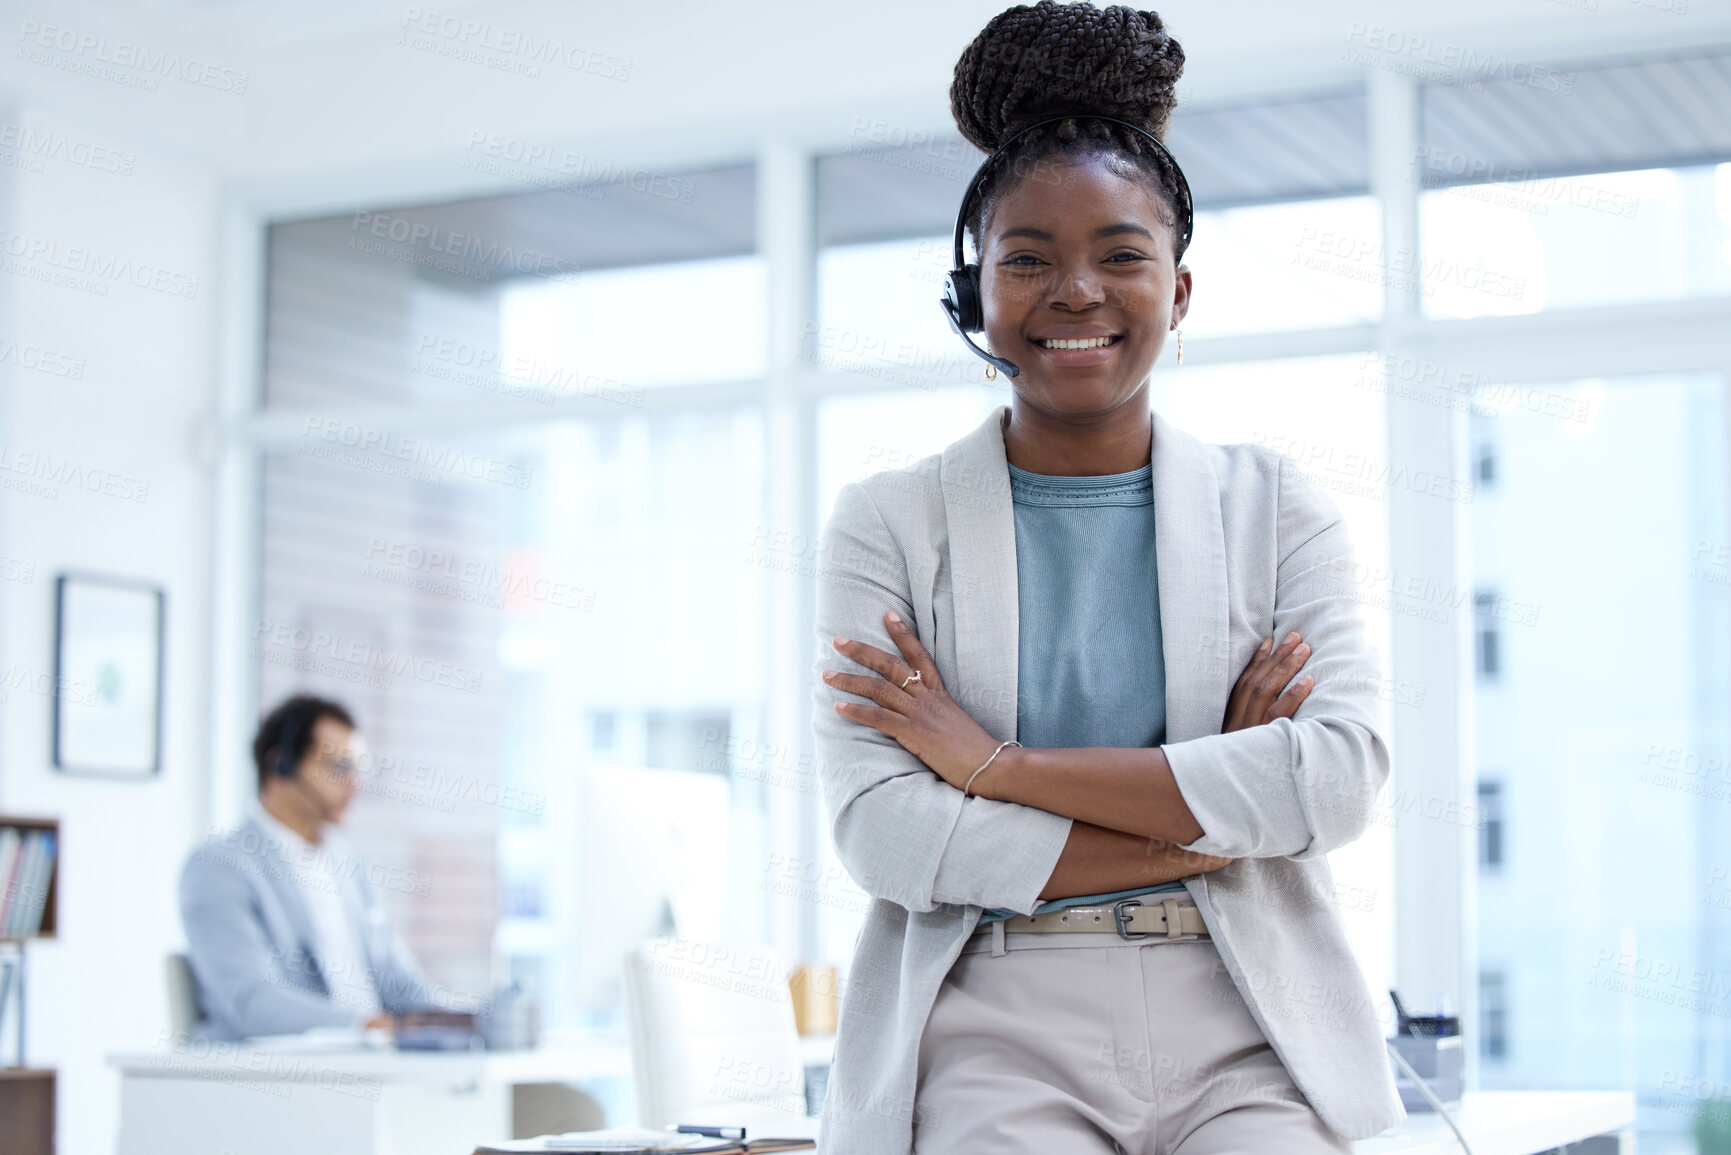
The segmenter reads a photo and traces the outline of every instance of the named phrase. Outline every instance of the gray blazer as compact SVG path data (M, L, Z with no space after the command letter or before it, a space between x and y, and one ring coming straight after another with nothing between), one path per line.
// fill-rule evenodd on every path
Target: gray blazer
M1274 1049L1325 1124L1349 1140L1375 1135L1405 1118L1385 1053L1381 1020L1337 919L1335 887L1324 855L1362 834L1390 770L1377 667L1353 593L1352 546L1336 505L1265 446L1206 444L1153 415L1152 467L1167 700L1167 754L1179 788L1205 833L1187 848L1238 861L1186 882L1228 971ZM911 1151L918 1044L939 987L986 907L1031 912L1066 842L1072 819L1037 808L962 795L887 735L835 713L835 700L862 700L826 685L816 673L826 668L870 673L829 645L838 634L896 653L881 616L895 608L931 652L951 695L995 738L1012 738L1017 724L1018 601L1013 518L1003 437L1009 407L1001 405L976 429L935 456L843 486L819 545L813 726L826 807L840 860L871 900L852 961L825 1108L825 1155L886 1155ZM1305 666L1317 683L1295 718L1226 734L1219 733L1231 687L1263 638L1298 630L1313 650Z
M199 847L183 867L178 896L192 965L206 1017L195 1030L198 1036L226 1040L262 1035L296 1033L318 1026L356 1026L368 1017L357 1008L332 1001L315 948L311 918L289 865L271 833L249 816L237 830ZM361 930L362 947L384 1010L391 1013L436 1008L433 989L390 924L364 861L341 860L333 874L352 919Z

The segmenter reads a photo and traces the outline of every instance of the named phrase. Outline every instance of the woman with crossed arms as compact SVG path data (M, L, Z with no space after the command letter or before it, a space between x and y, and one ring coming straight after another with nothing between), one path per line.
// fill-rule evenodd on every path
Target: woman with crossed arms
M1383 1049L1381 1022L1338 922L1325 854L1362 834L1390 765L1375 696L1377 666L1349 587L1352 547L1338 508L1279 455L1260 445L1205 445L1150 410L1149 375L1190 302L1188 185L1161 143L1184 55L1152 12L1045 1L996 16L958 61L950 98L961 132L989 155L961 217L976 243L980 321L995 363L1013 371L1011 402L940 454L842 487L821 547L816 621L824 648L813 723L834 844L850 875L873 898L853 956L825 1109L825 1155L1338 1153L1404 1118Z

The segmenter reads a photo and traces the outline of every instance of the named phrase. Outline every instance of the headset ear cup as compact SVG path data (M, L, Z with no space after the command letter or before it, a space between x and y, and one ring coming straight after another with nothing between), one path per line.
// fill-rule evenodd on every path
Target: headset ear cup
M289 724L284 726L276 745L276 756L272 765L273 774L285 778L293 778L297 772L300 759L304 754L304 733L305 727L292 719Z
M953 328L964 337L971 332L978 332L980 328L977 282L974 278L970 265L950 270L946 278L940 303Z
M969 264L951 274L957 297L958 323L965 332L978 333L984 330L983 305L980 294L978 265Z

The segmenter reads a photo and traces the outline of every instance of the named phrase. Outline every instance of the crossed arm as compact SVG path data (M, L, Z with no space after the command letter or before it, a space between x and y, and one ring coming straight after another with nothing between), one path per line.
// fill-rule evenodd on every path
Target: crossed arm
M1205 834L1186 801L1161 747L1032 749L1017 746L1001 747L948 695L931 655L897 613L886 612L885 625L900 655L851 639L835 638L833 648L881 676L826 671L822 677L832 686L867 699L871 704L837 701L837 713L889 735L951 785L983 798L1035 807L1073 820L1065 845L1040 896L1042 900L1142 887L1220 868L1232 859L1182 849ZM1291 682L1310 650L1294 632L1277 647L1267 638L1236 683L1226 712L1224 732L1292 717L1314 683L1308 677Z
M820 769L837 852L856 882L869 893L917 912L954 902L1030 912L1040 899L1131 888L1215 869L1238 857L1317 857L1357 837L1369 822L1390 762L1375 710L1376 669L1357 604L1339 575L1352 573L1353 553L1342 519L1327 496L1293 476L1282 458L1273 625L1281 644L1254 657L1231 694L1221 732L1142 750L1022 750L1006 747L964 798L961 787L999 744L944 693L930 657L908 627L915 584L905 552L864 487L854 482L841 490L820 551L817 615L820 637L851 633L853 641L823 647L836 661L813 689ZM910 696L900 686L917 661L927 664ZM896 676L893 684L865 660L874 653ZM1310 675L1282 695L1298 661ZM1304 655L1294 634L1311 639L1316 652Z

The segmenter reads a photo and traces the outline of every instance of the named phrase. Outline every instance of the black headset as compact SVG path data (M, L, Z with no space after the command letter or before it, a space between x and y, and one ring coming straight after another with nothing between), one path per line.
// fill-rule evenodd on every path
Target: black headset
M1014 363L988 353L970 338L968 334L984 332L984 315L978 265L966 263L964 255L964 231L966 214L988 171L1017 139L1036 128L1065 120L1086 119L1105 121L1130 129L1148 139L1170 163L1182 191L1179 227L1175 247L1175 264L1181 262L1192 236L1193 212L1189 186L1180 167L1161 141L1147 130L1118 118L1090 113L1074 113L1041 120L1015 133L989 156L975 173L963 197L955 223L953 247L953 266L946 279L943 295L939 302L951 326L974 353L1010 377L1018 376L1019 369Z
M290 714L271 749L275 752L270 771L280 777L293 778L297 775L300 762L304 759L310 742L312 726L306 720L311 711L293 710Z

